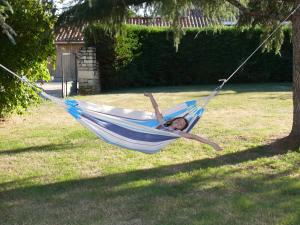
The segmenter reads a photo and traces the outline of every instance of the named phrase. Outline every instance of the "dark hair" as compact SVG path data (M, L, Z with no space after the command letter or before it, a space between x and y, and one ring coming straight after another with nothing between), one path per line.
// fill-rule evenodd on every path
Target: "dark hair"
M181 130L180 128L181 131L185 130L188 126L189 125L189 121L184 117L177 117L175 118L174 118L170 120L165 123L164 122L164 126L169 127L173 122L174 121L178 119L184 119L185 123L185 125Z

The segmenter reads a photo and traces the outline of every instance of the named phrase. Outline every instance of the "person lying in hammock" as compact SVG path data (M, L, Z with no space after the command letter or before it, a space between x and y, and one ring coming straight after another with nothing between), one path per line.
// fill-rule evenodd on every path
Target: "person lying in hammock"
M164 120L162 114L159 109L158 105L156 101L151 93L144 93L145 96L150 98L150 100L155 111L155 114L157 119L160 123L160 125L156 127L157 129L164 130L172 132L174 132L185 138L194 140L207 144L211 146L216 150L219 151L223 149L217 144L205 138L192 134L183 131L188 127L189 123L188 120L183 117L177 117L167 121Z

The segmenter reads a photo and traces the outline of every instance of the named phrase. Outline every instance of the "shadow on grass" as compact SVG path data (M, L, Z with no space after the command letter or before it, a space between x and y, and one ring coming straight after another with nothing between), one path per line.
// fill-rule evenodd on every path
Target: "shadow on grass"
M252 174L240 177L241 169L233 170L225 170L220 167L227 165L233 165L266 157L284 154L289 150L295 150L299 148L285 139L281 139L270 144L251 148L244 151L218 156L214 158L197 160L192 162L113 174L100 177L25 187L9 187L10 184L5 184L5 189L0 194L0 209L2 213L0 217L2 224L60 224L150 224L243 224L246 220L248 224L273 224L280 222L287 224L300 224L299 205L300 184L298 178L286 176L295 169L289 169L275 176ZM218 168L213 173L212 168Z
M6 150L1 150L0 152L0 156L3 155L11 155L23 153L34 152L41 152L56 151L60 151L65 149L71 145L67 144L60 144L58 145L54 144L50 144L48 145L34 146L23 148L12 149Z

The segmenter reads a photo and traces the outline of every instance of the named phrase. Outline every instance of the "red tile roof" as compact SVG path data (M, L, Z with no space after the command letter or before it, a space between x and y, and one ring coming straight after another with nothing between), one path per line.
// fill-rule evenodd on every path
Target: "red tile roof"
M55 43L64 43L68 42L75 43L84 43L84 38L83 31L87 24L79 26L69 26L61 27L56 33ZM194 14L190 14L190 15L182 17L180 21L182 28L190 28L194 27L197 28L204 27L212 25L222 24L224 22L217 20L213 20L206 17L206 16ZM151 18L137 17L128 18L125 22L125 24L150 26L165 27L171 26L171 23L161 18Z
M181 26L185 28L196 27L203 27L213 25L220 24L219 21L215 20L208 19L207 17L203 16L185 16L180 19ZM129 18L125 23L125 24L144 25L149 26L166 27L171 26L171 23L161 18L150 18L132 17L134 18Z
M80 43L84 43L84 37L83 32L86 26L87 25L83 25L79 26L63 26L59 28L60 29L56 31L55 42L58 43L73 42Z

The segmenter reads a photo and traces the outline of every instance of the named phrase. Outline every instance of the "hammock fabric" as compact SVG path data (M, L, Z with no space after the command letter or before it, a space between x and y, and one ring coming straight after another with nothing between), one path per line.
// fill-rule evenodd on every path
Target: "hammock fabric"
M49 95L42 91L41 95L45 98L49 99L64 106L69 113L79 122L94 133L103 140L109 143L120 147L134 150L150 154L155 153L180 137L177 133L156 129L159 124L154 113L120 108L104 105L98 105L77 100L62 100ZM189 122L189 126L183 131L188 132L193 128L200 118L204 111L203 107L198 107L196 99L182 103L162 113L165 120L169 120L176 117L185 116Z

